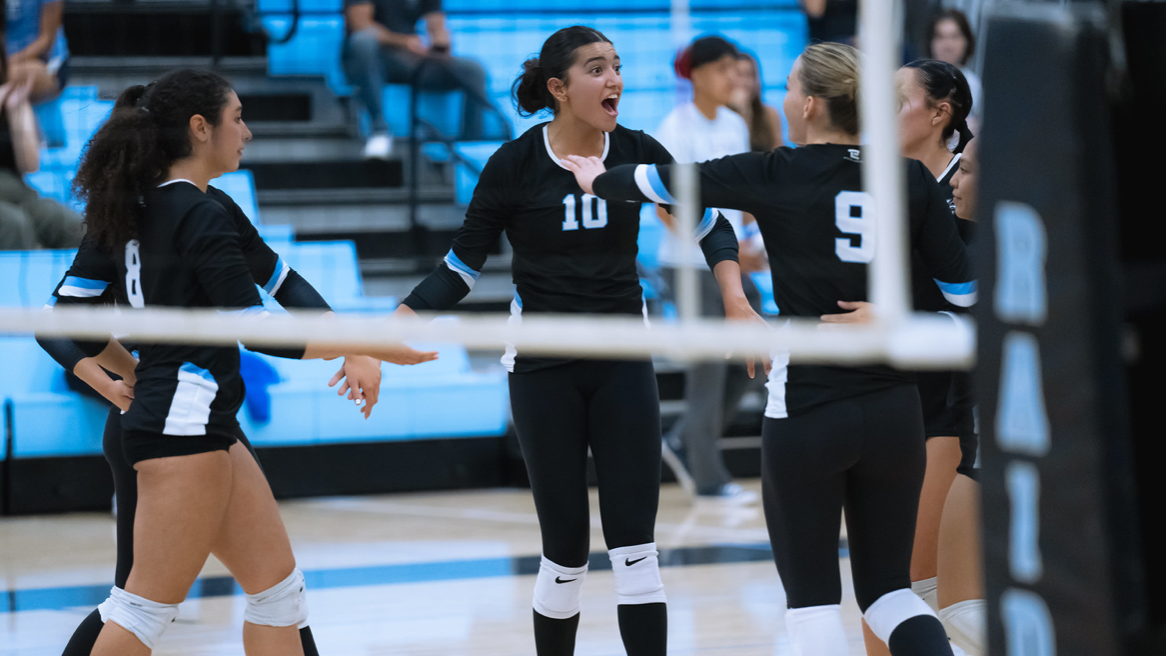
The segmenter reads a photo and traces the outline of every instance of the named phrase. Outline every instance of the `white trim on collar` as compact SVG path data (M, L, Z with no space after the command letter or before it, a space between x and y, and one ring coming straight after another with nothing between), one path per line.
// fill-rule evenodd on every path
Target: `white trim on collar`
M549 123L543 126L542 134L545 147L549 157L556 165L565 170L570 170L562 164L560 160L555 154L549 142ZM604 132L604 148L600 159L605 161L609 151L610 145L610 133Z
M952 168L956 166L962 157L962 153L956 153L942 173L936 178L937 182L941 182L948 176L952 169Z
M158 188L164 187L176 183L181 182L185 182L197 187L197 185L192 181L188 179L180 178L169 180L158 185Z

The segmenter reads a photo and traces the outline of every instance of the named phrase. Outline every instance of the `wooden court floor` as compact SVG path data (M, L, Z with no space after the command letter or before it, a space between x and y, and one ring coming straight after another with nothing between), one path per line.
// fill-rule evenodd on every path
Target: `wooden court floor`
M435 493L323 498L282 502L281 508L309 588L310 622L322 655L503 656L534 655L530 604L541 543L529 490L499 489ZM657 530L669 607L669 654L768 656L790 654L783 621L784 595L770 556L761 508L694 504L674 484L663 487ZM75 627L109 593L115 560L112 517L101 512L0 519L0 570L6 595L0 605L0 656L57 656ZM212 557L155 654L240 655L244 597ZM600 531L597 494L592 490L592 562L585 589L577 651L578 656L616 656L624 654L617 630L614 585ZM864 654L847 559L841 551L844 616L854 656ZM758 481L743 481L747 488L759 491Z

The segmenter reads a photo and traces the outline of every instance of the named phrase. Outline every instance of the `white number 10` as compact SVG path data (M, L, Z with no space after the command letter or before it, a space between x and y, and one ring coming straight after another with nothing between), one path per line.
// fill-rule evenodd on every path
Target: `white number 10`
M842 191L835 198L836 226L844 233L858 236L858 246L853 245L851 238L837 238L835 250L838 258L844 262L869 263L874 257L876 246L875 221L876 216L873 198L867 192ZM857 217L853 211L857 208Z
M583 194L582 199L582 224L584 228L589 229L604 228L607 224L607 209L605 200L599 198L591 194ZM568 231L578 230L580 225L576 215L576 196L569 193L562 201L565 207L565 219L562 225L562 231Z

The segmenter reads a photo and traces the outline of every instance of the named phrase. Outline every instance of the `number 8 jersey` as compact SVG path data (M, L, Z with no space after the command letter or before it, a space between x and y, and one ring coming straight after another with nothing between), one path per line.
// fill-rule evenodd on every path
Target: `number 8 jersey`
M611 203L584 193L550 147L547 122L531 128L519 138L503 145L485 165L463 223L444 262L402 302L414 310L443 310L452 307L471 290L500 235L505 232L513 248L512 273L517 292L511 311L517 316L526 313L584 313L637 315L645 312L636 264L641 201ZM604 161L607 166L636 162L672 163L669 152L647 134L617 126L613 132L605 134ZM711 269L720 260L737 260L737 242L731 226L713 210L706 211L696 234ZM504 361L512 372L529 371L560 363L561 359L518 357L512 350Z

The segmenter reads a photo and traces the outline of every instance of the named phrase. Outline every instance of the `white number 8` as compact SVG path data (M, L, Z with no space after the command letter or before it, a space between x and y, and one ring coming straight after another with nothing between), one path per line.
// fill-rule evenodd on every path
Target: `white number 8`
M139 252L140 242L136 239L126 242L125 253L126 279L126 287L127 295L130 305L135 308L143 308L145 304L141 286L141 264Z
M858 246L853 246L851 238L837 238L835 250L838 258L844 262L863 263L870 263L874 257L876 246L875 221L876 216L874 200L867 192L842 191L835 197L836 225L844 233L858 236ZM852 214L854 208L858 208L858 217Z

